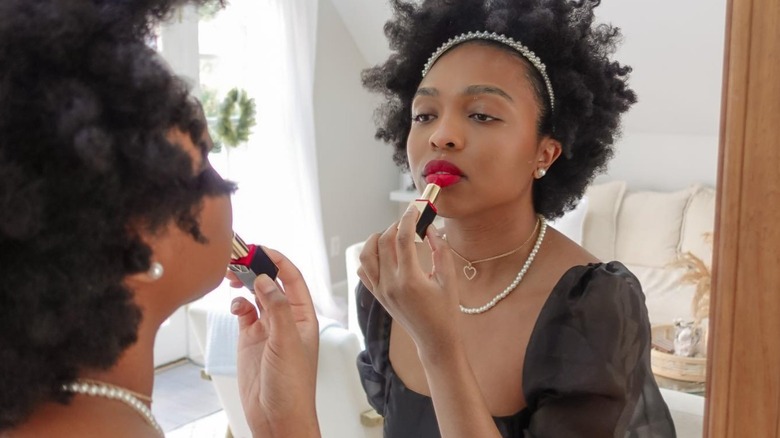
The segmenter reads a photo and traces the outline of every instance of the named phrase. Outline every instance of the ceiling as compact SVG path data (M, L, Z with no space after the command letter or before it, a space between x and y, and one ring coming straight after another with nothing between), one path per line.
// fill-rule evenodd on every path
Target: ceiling
M331 0L338 11L347 28L361 53L370 65L376 65L385 60L389 54L386 38L382 30L386 21L391 17L390 8L385 0Z

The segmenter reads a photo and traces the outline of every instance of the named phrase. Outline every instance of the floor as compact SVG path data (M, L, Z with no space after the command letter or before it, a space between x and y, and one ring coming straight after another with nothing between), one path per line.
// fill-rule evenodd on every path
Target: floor
M220 406L218 398L210 381L201 378L201 367L188 361L182 361L157 370L155 376L153 399L153 413L165 432L167 437L180 438L224 438L227 427L227 419Z

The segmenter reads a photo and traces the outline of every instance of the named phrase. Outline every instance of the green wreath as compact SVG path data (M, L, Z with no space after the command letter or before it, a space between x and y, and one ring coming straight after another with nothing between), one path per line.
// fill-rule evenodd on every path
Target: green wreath
M247 141L251 133L251 129L256 123L255 117L256 111L254 99L249 98L246 91L234 88L230 90L220 106L216 127L217 141L219 145L223 144L229 147L235 147ZM237 121L235 115L236 109L238 105L238 111Z

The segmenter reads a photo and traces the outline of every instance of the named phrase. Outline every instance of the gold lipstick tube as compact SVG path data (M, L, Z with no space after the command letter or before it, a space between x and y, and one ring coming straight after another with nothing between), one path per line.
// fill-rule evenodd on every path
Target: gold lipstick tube
M431 183L426 186L422 196L411 203L420 213L417 221L415 241L419 243L423 242L428 227L433 221L437 215L437 211L434 203L441 189L439 185Z

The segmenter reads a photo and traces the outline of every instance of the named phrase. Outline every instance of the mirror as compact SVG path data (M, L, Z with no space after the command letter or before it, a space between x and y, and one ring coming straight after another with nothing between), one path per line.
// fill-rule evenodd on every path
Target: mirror
M623 182L592 194L588 208L605 213L598 217L613 220L612 224L589 223L586 215L583 233L583 246L604 260L617 259L626 263L642 282L653 325L671 325L676 317L691 318L698 284L709 282L712 265L712 237L715 221L721 98L726 24L726 0L682 2L665 0L651 3L637 1L604 2L596 9L599 21L612 23L622 29L623 42L614 57L633 68L630 83L640 100L623 119L623 131L607 173L596 180L596 184ZM362 105L369 112L365 98L355 83L360 68L382 62L387 55L386 41L381 29L388 15L380 5L346 0L320 1L318 56L319 85L315 89L322 112ZM658 376L659 384L684 395L670 394L669 406L679 413L678 436L701 436L704 426L706 360L686 363L671 356L671 363L661 363L668 377ZM318 144L345 145L355 142L354 136L361 135L359 156L380 155L390 148L365 146L372 140L365 132L350 133L345 122L340 122L344 130L318 138ZM693 284L682 281L687 269L669 266L676 258L689 252L705 266ZM398 207L404 208L409 198L401 197L404 186L395 182L389 191L399 200ZM344 212L327 210L331 201L323 199L323 216L339 217ZM326 221L335 225L325 235L349 233L334 220ZM681 366L695 366L696 376L682 374ZM335 175L342 167L321 168L323 174ZM618 236L607 242L610 227L616 227ZM696 420L684 426L681 418L691 418L691 412ZM338 90L338 99L324 90ZM334 184L321 177L321 185ZM350 58L350 63L331 62ZM355 235L352 241L358 241L365 236ZM622 210L611 216L605 212ZM358 149L343 153L344 158ZM697 398L686 397L691 393L697 394Z
M777 140L767 134L750 145L760 145L775 160L763 163L745 158L756 155L756 148L743 155L745 121L758 114L776 114L761 97L762 91L752 87L750 96L762 103L753 112L743 111L721 120L721 89L730 77L724 74L724 40L730 38L737 58L727 69L740 78L748 77L747 52L755 64L763 53L767 60L778 53L776 43L752 46L745 41L780 41L765 20L778 16L777 6L766 0L754 0L735 5L724 0L664 1L650 3L635 1L605 2L597 9L601 20L612 22L623 29L624 43L615 57L634 68L631 81L641 100L624 119L624 134L608 172L596 182L625 181L628 191L651 191L665 194L686 211L692 198L669 196L697 183L711 188L718 187L717 200L709 199L709 228L718 230L714 242L715 261L708 259L707 242L694 242L714 274L709 362L711 380L707 388L709 420L700 417L700 428L709 427L708 436L731 436L757 426L740 418L757 418L758 412L747 412L751 395L761 394L767 417L780 411L777 377L759 372L745 385L734 385L734 380L751 374L741 357L768 359L770 371L779 369L777 347L762 344L754 350L736 339L738 326L741 339L763 340L778 326L763 312L753 324L746 322L755 316L750 309L765 308L780 312L778 302L761 295L749 296L748 285L757 290L779 289L776 276L752 283L744 279L748 262L734 263L739 245L779 247L760 240L743 240L746 233L755 238L755 231L747 228L746 205L762 206L761 201L753 196L739 209L748 187L770 196L769 188L777 186L777 178L734 166L741 164L771 173L765 166L776 163ZM354 0L322 0L318 6L313 110L317 145L328 145L327 154L320 148L317 158L325 245L335 297L344 305L348 293L344 249L397 218L400 204L387 199L404 187L391 160L391 150L373 140L372 112L377 100L363 91L358 78L362 69L382 61L388 53L381 28L389 13L383 3ZM748 90L745 80L734 86L724 99L737 107L744 105ZM777 91L764 63L752 83L768 86L768 97ZM760 266L778 255L767 248L760 256L739 256ZM767 223L777 223L777 212L769 210L760 217ZM726 27L728 7L733 9L731 35ZM762 236L779 245L778 238L770 233ZM742 130L730 131L728 127L742 123ZM772 420L759 423L766 432ZM724 153L736 158L732 161L724 160ZM759 5L770 9L759 15ZM759 21L766 26L756 30ZM735 400L728 394L740 394Z

